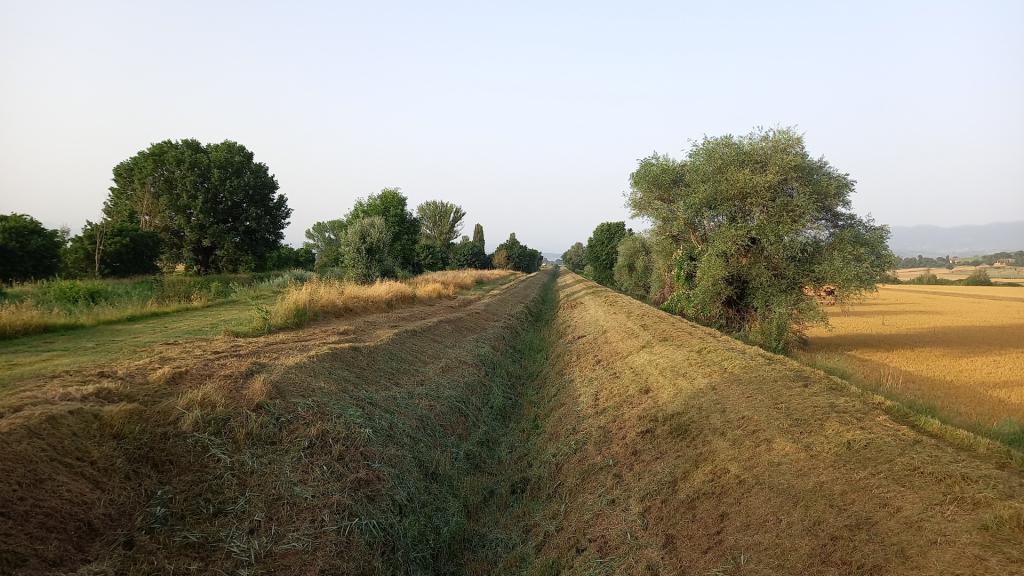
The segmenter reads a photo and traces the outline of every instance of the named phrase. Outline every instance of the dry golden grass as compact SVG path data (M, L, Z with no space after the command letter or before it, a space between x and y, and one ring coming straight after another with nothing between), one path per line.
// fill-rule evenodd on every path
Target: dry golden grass
M510 277L517 273L505 270L457 270L428 273L405 281L385 280L366 285L343 280L314 278L300 285L292 286L279 296L266 321L257 331L296 327L321 316L338 317L353 314L384 311L415 302L422 302L452 297L457 290L468 289L482 283Z
M962 280L968 277L977 270L984 270L994 283L1007 282L1017 282L1024 281L1024 267L1008 266L993 266L983 265L981 266L956 266L951 270L944 268L908 268L896 270L896 276L902 281L911 280L929 272L941 279L954 280Z
M857 382L878 386L881 393L923 408L960 425L1000 428L1012 421L1024 424L1024 288L952 286L881 286L878 292L853 305L830 308L830 327L816 327L809 332L809 345L797 356L849 376Z
M472 288L477 285L503 279L520 273L502 269L490 270L480 270L464 269L460 270L439 271L427 273L411 279L409 283L414 286L425 284L437 283L446 286L452 286L457 289L463 290Z
M302 284L286 290L278 299L270 313L270 323L273 328L294 327L320 315L341 316L345 314L387 310L402 304L417 300L417 291L408 285L397 281L383 281L367 285L338 280L313 279ZM430 300L439 297L444 293L433 290L423 292L423 297Z

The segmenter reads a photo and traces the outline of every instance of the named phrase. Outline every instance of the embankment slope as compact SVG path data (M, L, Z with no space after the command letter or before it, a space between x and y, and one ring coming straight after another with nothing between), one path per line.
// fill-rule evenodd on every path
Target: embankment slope
M524 381L517 341L533 325L542 293L553 297L550 271L512 281L483 296L471 296L316 324L304 329L251 339L225 338L172 343L150 349L148 356L104 369L76 370L27 382L0 398L0 574L355 574L460 573L464 565L475 564L483 571L506 552L510 544L487 542L486 526L472 518L474 503L485 499L492 480L487 471Z
M531 498L544 503L537 529L538 555L550 573L583 574L1018 574L1024 571L1024 479L1014 463L967 451L903 425L835 380L787 359L771 355L628 298L565 271L558 282L557 342L533 416L543 424L532 460L533 477L546 479L533 485Z

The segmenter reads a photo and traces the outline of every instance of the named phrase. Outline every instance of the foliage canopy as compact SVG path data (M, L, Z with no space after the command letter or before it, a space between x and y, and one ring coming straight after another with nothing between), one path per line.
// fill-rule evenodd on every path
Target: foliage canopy
M540 267L543 261L543 256L538 250L532 249L519 242L513 232L506 241L497 247L492 259L495 268L504 268L529 273L536 272Z
M269 253L278 247L291 213L284 196L278 193L278 183L265 164L254 161L253 153L237 142L229 141L205 145L193 138L179 141L168 140L154 144L114 167L113 172L114 183L104 207L104 217L114 223L134 223L142 230L160 234L163 259L169 263L183 263L200 273L262 269Z
M157 262L161 253L161 238L157 232L150 230L143 230L134 222L114 222L106 221L95 223L87 221L81 233L71 239L65 251L63 273L72 276L112 276L123 277L158 273L159 269Z
M790 129L759 130L742 137L726 136L706 139L695 144L683 160L657 154L642 160L631 178L630 207L634 216L651 220L653 237L667 239L675 248L672 265L674 285L666 307L693 320L744 336L769 350L784 351L810 322L824 320L815 294L826 288L840 300L875 288L875 282L895 261L887 246L888 229L851 213L850 197L856 183L825 160L808 155L802 136Z
M632 232L626 229L624 221L617 222L605 222L598 225L593 232L586 245L585 256L592 279L602 284L611 285L615 282L613 272L617 259L619 242Z
M562 256L562 263L571 270L578 273L582 272L586 265L586 247L580 242L575 242Z
M46 278L56 274L59 268L62 244L60 231L47 229L36 219L28 215L12 213L7 215L0 215L0 282L7 283Z

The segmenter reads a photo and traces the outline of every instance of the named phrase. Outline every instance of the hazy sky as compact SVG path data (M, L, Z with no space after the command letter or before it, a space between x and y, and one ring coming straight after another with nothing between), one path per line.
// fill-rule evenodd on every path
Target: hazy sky
M681 156L693 138L791 124L806 134L809 149L859 180L855 209L884 223L953 225L1024 219L1024 2L592 2L102 2L0 1L0 212L26 212L54 227L65 223L74 228L98 216L114 165L155 141L191 137L205 141L238 140L274 171L294 211L286 239L297 244L312 221L341 216L358 198L388 186L400 186L414 205L431 197L456 201L468 211L466 231L478 220L484 225L490 250L511 231L533 248L561 252L573 241L584 240L597 222L625 218L623 194L636 161L654 151Z

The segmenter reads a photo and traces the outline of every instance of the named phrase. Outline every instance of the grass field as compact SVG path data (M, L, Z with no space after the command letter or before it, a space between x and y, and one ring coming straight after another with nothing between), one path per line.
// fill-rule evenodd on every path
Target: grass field
M819 327L809 331L809 346L797 354L801 358L909 405L919 411L991 437L1024 451L1024 288L952 286L881 286L878 293L850 306L830 308L830 328Z
M229 301L258 299L278 292L293 283L301 283L313 275L308 271L295 270L257 274L248 274L197 276L170 274L121 279L51 280L18 285L0 292L0 339L14 338L30 334L90 327L197 309Z
M1017 283L1024 282L1024 267L1014 266L981 266L965 265L963 266L955 266L952 270L944 268L910 268L900 269L896 271L897 278L902 281L912 280L926 273L931 273L942 279L953 280L964 280L978 270L984 270L993 283Z
M138 348L112 362L20 376L0 394L0 574L522 574L531 576L613 574L1011 574L1024 563L1024 463L1012 450L916 419L882 400L784 357L777 357L609 290L574 274L549 270L465 286L457 296L337 317L329 313L305 326L251 338L189 338ZM87 334L108 326L59 334Z

